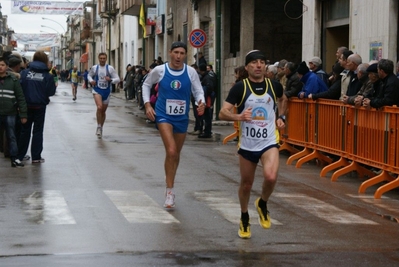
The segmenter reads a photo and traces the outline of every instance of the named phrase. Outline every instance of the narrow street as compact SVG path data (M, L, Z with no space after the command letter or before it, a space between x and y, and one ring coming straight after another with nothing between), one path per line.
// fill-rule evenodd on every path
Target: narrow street
M154 124L147 123L143 112L134 101L125 101L123 92L113 94L108 111L102 139L96 137L95 105L90 92L79 87L76 102L72 101L70 85L61 82L47 109L44 139L43 164L33 164L27 160L24 168L11 168L9 159L0 158L0 266L243 266L394 266L399 264L398 238L399 224L382 216L399 218L399 190L386 193L380 200L373 199L374 187L363 194L357 194L362 179L351 173L335 182L330 182L331 172L325 177L318 176L321 168L314 163L305 164L297 170L294 165L286 165L288 155L282 151L280 158L280 176L275 190L268 204L272 220L272 229L265 230L259 226L252 202L260 195L262 179L259 168L253 188L250 210L252 239L241 240L237 234L240 212L237 194L239 180L238 161L235 142L221 143L224 137L233 132L233 126L215 122L212 139L200 140L195 136L187 135L176 179L176 210L167 212L163 208L165 183L163 166L164 152L162 143Z

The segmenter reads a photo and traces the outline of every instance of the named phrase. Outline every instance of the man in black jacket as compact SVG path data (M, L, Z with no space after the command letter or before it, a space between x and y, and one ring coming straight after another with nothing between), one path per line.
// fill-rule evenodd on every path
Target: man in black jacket
M207 71L207 65L203 64L199 66L200 73L202 77L201 81L201 85L202 85L205 93L206 105L205 110L203 115L204 125L204 131L198 135L198 138L212 138L212 126L213 108L212 108L215 97L216 80L216 76L214 72Z
M372 107L375 108L379 108L385 106L399 105L399 80L394 73L394 65L393 61L386 59L381 59L378 63L378 74L382 82L380 89L377 93L376 97L368 98L363 99L363 106L368 108Z

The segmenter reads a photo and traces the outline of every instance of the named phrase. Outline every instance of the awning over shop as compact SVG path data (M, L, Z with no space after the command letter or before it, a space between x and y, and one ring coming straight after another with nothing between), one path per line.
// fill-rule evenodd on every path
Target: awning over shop
M88 53L85 53L81 55L80 60L81 63L87 63L88 61L89 56Z

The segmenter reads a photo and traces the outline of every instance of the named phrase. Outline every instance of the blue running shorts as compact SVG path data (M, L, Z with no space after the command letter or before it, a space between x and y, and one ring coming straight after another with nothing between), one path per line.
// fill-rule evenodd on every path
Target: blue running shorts
M188 128L189 121L188 119L179 121L173 121L166 117L155 116L157 117L155 118L156 124L165 123L171 124L173 128L173 133L186 133Z

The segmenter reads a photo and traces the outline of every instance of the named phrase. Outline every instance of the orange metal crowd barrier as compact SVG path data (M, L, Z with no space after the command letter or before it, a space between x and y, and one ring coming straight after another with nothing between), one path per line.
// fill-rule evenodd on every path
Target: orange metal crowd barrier
M234 121L234 124L233 124L235 131L231 134L227 136L223 139L223 144L225 144L229 141L234 139L239 136L239 123L238 121ZM237 108L235 107L234 106L233 113L237 113Z
M316 158L327 164L321 171L320 176L324 177L328 172L334 171L330 180L335 181L341 176L355 170L359 176L371 178L361 184L358 192L363 193L370 187L382 182L388 182L378 188L374 195L375 198L380 198L382 194L399 186L399 178L395 178L399 172L399 145L396 140L399 136L399 107L385 107L380 110L360 108L349 105L344 105L341 101L321 99L316 101L293 98L288 103L289 111L287 115L286 128L282 136L283 144L279 149L293 151L288 147L302 146L303 150L293 154L287 159L287 164L291 164L294 160L298 160L296 164L298 168L304 163ZM380 170L379 175L372 171L370 167Z

